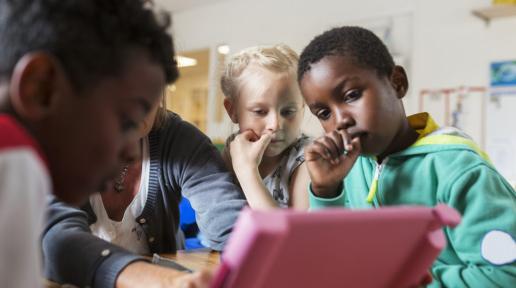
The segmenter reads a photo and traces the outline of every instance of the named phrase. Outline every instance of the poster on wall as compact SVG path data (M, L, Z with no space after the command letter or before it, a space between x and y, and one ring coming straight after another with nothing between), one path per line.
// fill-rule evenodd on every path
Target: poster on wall
M516 122L516 115L514 111L516 104L516 60L504 61L492 62L490 66L490 86L486 108L486 137L487 141L486 146L486 150L490 156L492 161L495 166L507 179L511 184L516 185L516 153L514 149L516 146L516 134L513 127Z
M490 66L490 77L491 95L495 96L510 95L516 96L516 59L511 61L504 61L492 62Z

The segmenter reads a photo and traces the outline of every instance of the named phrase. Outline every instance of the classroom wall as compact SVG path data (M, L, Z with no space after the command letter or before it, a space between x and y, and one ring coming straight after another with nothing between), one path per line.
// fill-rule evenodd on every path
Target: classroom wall
M371 1L342 1L336 0L304 1L268 0L259 1L243 0L229 0L189 10L178 12L173 15L173 31L178 51L199 49L209 47L215 48L218 44L229 44L233 53L246 47L261 44L286 43L299 52L317 34L329 28L347 23L352 23L352 19L358 20L373 19L387 15L404 13L412 10L413 0ZM234 129L227 118L224 125L210 123L208 129L209 136L213 138L223 138ZM306 110L304 126L305 131L312 135L319 135L322 131L317 120ZM350 2L355 9L349 9ZM166 0L162 3L166 8ZM365 6L363 2L371 2Z
M326 0L308 1L266 0L257 1L247 0L229 0L178 12L173 15L173 31L178 51L215 47L220 44L228 44L234 52L246 47L259 44L285 43L299 51L316 35L331 27L348 24L367 25L376 21L392 20L398 24L394 37L396 49L401 51L403 64L407 67L411 88L405 102L407 113L415 113L419 109L419 92L423 89L453 88L463 86L489 86L489 65L490 61L516 59L516 38L514 34L516 26L516 17L494 20L488 25L471 13L472 9L490 5L491 1L487 0L352 0ZM501 122L492 120L488 114L485 121L488 125L487 138L495 127L505 131L513 131L511 125L516 119ZM228 132L229 122L223 125L210 123L207 133L216 138ZM317 134L321 132L318 122L311 117L307 117L306 127L311 134ZM516 97L503 100L503 108L507 111L516 110ZM212 105L219 104L210 99ZM161 2L166 8L166 0Z

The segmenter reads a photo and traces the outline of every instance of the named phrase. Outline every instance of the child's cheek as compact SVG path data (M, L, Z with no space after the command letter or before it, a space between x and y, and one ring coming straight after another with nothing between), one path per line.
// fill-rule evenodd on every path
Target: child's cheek
M260 121L259 121L255 119L247 119L244 121L240 121L239 124L239 130L241 131L252 130L255 134L260 136L266 132L265 130L265 126L263 125L261 125Z

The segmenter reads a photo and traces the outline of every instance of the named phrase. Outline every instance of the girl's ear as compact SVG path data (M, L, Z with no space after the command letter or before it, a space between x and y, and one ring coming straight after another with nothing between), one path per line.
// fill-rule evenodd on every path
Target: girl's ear
M409 85L408 83L408 79L405 71L403 67L401 66L396 65L394 68L390 78L390 81L397 94L398 99L402 99L406 94L408 90Z
M237 119L235 106L232 100L225 98L224 101L224 106L228 115L234 124L238 124L238 119Z
M57 69L56 63L52 57L44 53L35 53L26 55L19 60L14 69L11 80L10 91L11 102L16 113L21 117L25 119L39 120L43 118L51 111L55 98L56 79Z

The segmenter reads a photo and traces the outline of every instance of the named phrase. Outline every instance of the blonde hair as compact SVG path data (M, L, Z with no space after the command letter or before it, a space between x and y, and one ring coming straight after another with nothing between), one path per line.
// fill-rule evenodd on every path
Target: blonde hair
M237 97L239 93L240 83L245 70L251 63L257 65L273 72L291 74L296 80L297 66L299 58L298 54L292 49L286 45L282 44L277 45L267 46L256 46L245 49L231 57L226 65L221 78L221 88L226 98L233 100Z
M166 98L167 96L165 90L162 93L162 97L161 101L160 106L157 111L153 125L153 130L158 130L162 128L165 125L168 115L167 103Z

